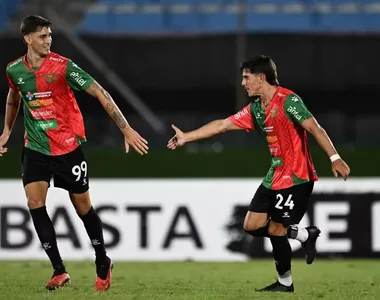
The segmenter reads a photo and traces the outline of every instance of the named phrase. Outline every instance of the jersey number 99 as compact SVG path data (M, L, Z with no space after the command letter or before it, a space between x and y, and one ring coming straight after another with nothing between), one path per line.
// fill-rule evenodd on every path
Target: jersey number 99
M87 165L86 161L83 161L78 165L73 166L72 170L72 174L76 176L77 176L75 181L79 181L83 175L84 179L87 175Z

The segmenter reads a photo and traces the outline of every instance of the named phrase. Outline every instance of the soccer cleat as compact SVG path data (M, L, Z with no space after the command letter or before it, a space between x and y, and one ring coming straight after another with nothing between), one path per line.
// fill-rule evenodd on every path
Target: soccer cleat
M321 231L318 227L314 226L311 226L304 228L308 231L309 235L308 239L303 243L301 244L303 249L305 250L306 263L308 264L312 264L312 263L316 257L317 253L316 246L316 242L321 232Z
M290 286L286 286L282 284L277 280L276 282L268 286L261 289L256 289L256 292L294 292L294 286L292 283Z
M97 273L96 277L95 286L94 287L96 291L104 291L108 290L111 286L112 275L113 265L112 261L107 256L107 259L105 263L97 263L96 265ZM102 274L106 274L105 279L100 278L103 277Z
M69 274L65 273L60 273L62 274L53 274L52 278L50 280L46 285L46 289L50 291L52 291L64 286L65 285L70 282L70 278Z

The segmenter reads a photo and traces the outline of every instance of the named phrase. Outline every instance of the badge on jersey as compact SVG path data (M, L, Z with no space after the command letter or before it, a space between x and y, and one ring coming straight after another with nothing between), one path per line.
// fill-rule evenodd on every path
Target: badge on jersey
M60 74L42 74L42 75L45 79L48 84L52 84L55 80L55 77L59 75Z

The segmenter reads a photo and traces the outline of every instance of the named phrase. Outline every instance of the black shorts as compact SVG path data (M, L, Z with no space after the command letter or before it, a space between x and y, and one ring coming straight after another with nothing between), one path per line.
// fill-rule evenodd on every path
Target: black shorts
M268 213L268 216L275 222L288 226L292 224L298 224L306 213L308 206L309 200L313 190L314 182L310 181L305 183L293 186L289 188L278 190L271 190L265 187L261 184L257 190L249 206L249 211L260 213Z
M50 181L53 177L55 187L64 189L71 193L78 194L86 192L89 188L89 183L87 162L80 146L73 151L64 155L54 156L46 155L28 148L24 148L22 154L22 178L24 187L28 184L33 182L42 181L48 182L50 187Z

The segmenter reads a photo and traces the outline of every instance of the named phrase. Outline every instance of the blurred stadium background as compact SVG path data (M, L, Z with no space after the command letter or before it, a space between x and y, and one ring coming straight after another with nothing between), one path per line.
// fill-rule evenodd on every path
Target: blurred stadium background
M240 133L226 134L217 138L190 145L181 153L170 153L173 164L167 161L166 142L172 133L169 125L173 123L185 130L195 128L214 118L229 116L248 101L240 86L239 61L254 52L270 54L278 65L281 84L298 92L353 166L353 176L377 175L372 159L365 151L376 154L380 144L380 120L376 100L380 95L377 67L379 48L380 2L365 0L360 1L276 0L269 1L249 0L205 0L158 0L42 1L3 0L1 6L1 18L2 66L26 51L18 33L20 22L26 14L37 13L50 17L54 23L53 50L71 58L88 71L109 90L131 122L150 142L151 151L158 153L146 159L128 158L120 160L122 143L118 129L94 100L82 94L78 95L80 106L85 116L89 141L86 146L89 151L116 150L115 155L107 157L107 166L93 164L92 175L97 177L112 176L122 177L233 176L262 176L267 169L267 160L256 158L268 154L261 137L251 134ZM324 154L316 150L315 159L319 174L327 176L331 175ZM241 158L249 159L256 151L255 163L250 165L228 164L234 160L231 153L239 149ZM20 118L10 143L19 146L23 131ZM3 95L7 94L7 82L2 72L0 88ZM1 176L18 176L18 170L7 168L7 173L1 172ZM191 154L191 163L181 157ZM8 160L11 165L15 162L11 153ZM115 162L124 168L114 168ZM222 168L221 161L230 165ZM205 160L210 167L204 170Z
M166 151L166 143L172 134L170 123L184 130L193 129L211 120L231 115L249 101L240 87L239 61L253 53L263 53L271 56L277 64L281 85L294 90L301 96L335 143L339 151L351 166L353 178L346 182L331 179L330 164L324 153L311 141L316 168L322 179L317 185L312 205L304 223L314 222L325 231L318 248L324 256L378 257L380 250L380 225L375 216L380 214L379 154L380 150L379 68L380 38L380 1L367 0L139 0L1 0L0 33L2 67L26 52L18 31L21 20L28 14L40 14L53 20L53 50L72 59L91 74L110 92L132 125L149 141L150 153L147 157L123 153L123 139L117 127L94 99L82 93L77 98L85 118L88 140L84 147L89 160L94 202L101 209L106 225L106 236L112 255L118 259L147 260L164 259L243 260L247 257L269 256L270 246L261 241L254 243L240 232L246 206L269 166L269 154L261 137L253 133L235 132L192 144L176 152ZM22 117L20 115L9 144L10 151L0 162L1 189L6 196L1 202L1 258L45 258L36 240L22 225L29 221L19 177L19 164L23 133ZM74 215L61 191L51 191L51 209L59 228L63 253L73 259L92 257L91 247L81 241L87 237ZM8 89L4 71L0 75L0 90L4 100ZM0 107L0 115L4 115L5 104ZM65 218L66 206L70 217Z

